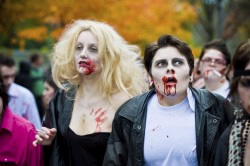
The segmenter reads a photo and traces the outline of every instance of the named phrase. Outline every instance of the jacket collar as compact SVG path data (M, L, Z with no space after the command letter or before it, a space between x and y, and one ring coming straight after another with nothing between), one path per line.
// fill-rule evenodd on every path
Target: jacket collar
M200 107L204 108L202 109L207 109L209 108L215 103L216 99L214 96L214 94L204 89L200 89L198 90L192 87L190 87L191 93L192 91L193 96L195 99L196 103L199 103ZM205 91L207 93L202 93Z

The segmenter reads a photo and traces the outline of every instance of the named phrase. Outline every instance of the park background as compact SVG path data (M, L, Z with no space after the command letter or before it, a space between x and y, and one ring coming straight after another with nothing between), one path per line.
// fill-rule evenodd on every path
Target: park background
M17 62L21 60L28 59L31 53L38 52L44 56L48 65L49 63L49 56L53 46L62 33L66 25L77 19L92 19L105 22L113 26L129 43L138 45L143 50L146 45L154 41L162 34L171 34L176 36L190 45L196 58L198 57L204 44L213 39L220 38L225 40L232 54L233 54L237 45L241 42L249 38L250 30L250 0L0 0L0 51L14 57Z

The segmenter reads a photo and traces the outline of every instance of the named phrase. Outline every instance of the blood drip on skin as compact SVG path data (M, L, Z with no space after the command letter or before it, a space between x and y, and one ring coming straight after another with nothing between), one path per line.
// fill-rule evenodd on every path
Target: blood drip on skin
M96 111L95 112L95 117L98 113L98 116L95 118L96 124L97 122L96 127L96 132L100 132L101 130L101 126L107 119L108 118L103 116L105 115L106 111L102 110L102 108L100 108Z
M85 64L79 65L84 68L84 74L88 75L94 72L96 67L96 64L92 61L89 59L84 63Z
M161 127L162 126L157 125L159 126L156 126L156 127L152 129L152 133L153 132L157 129Z
M206 72L205 70L205 78L208 78L209 72L211 72L211 70L207 70Z
M224 75L226 71L226 68L224 68L218 71L221 75Z
M174 84L168 84L167 81L168 83L168 79L165 75L162 79L164 86L164 92L167 96L172 95L173 97L176 93L176 83ZM174 88L174 92L175 93L171 94L171 89ZM173 78L175 78L174 76Z
M223 79L219 82L222 84L224 84L225 80L226 79Z
M165 97L160 93L159 92L156 88L155 92L156 91L157 96L159 100L161 100ZM159 90L160 86L156 84L156 85Z

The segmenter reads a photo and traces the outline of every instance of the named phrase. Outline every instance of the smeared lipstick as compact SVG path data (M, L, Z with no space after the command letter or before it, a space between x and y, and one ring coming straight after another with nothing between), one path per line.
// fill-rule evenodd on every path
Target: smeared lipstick
M80 67L84 68L83 73L84 71L84 74L88 75L94 72L96 67L96 64L92 61L88 59L89 60L84 61L80 61L79 63L79 67Z

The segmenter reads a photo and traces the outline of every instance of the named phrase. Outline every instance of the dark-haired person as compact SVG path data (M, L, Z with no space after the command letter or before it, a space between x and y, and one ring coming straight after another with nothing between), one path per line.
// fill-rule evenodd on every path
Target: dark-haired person
M192 79L192 73L194 65L194 59L191 50L187 44L170 35L164 35L159 38L157 43L153 44L146 48L145 52L144 61L145 66L151 78L151 84L153 84L153 89L142 95L132 98L121 106L118 110L113 121L111 134L108 143L103 165L105 166L142 165L166 166L171 165L195 166L196 165L205 166L212 165L214 161L216 147L220 136L226 127L228 126L233 115L225 110L225 105L230 105L228 101L222 97L205 90L198 90L189 86Z
M229 95L234 103L239 109L235 109L236 118L234 122L228 127L220 138L219 145L217 149L215 162L215 166L249 166L250 164L250 103L250 39L249 39L238 46L232 61L232 66L234 73L230 87L230 91Z
M43 103L45 111L44 113L44 117L46 117L47 113L49 110L49 104L52 98L55 94L58 88L54 81L53 81L51 73L47 72L49 73L45 74L44 81L44 85L45 89L44 87L43 98Z
M5 86L1 77L0 78L0 165L3 166L7 165L28 166L42 166L42 159L41 146L33 147L32 144L36 134L36 130L33 124L25 119L14 114L12 112L8 107L8 97Z
M202 50L199 60L200 71L205 83L205 88L210 91L218 94L226 98L227 98L229 91L229 82L227 79L227 74L230 68L231 60L231 56L226 45L224 41L222 40L217 39L210 42L205 45Z
M19 71L15 78L15 83L17 83L17 84L22 86L30 90L32 90L32 82L30 74L31 68L31 64L29 62L25 61L21 61L19 64Z
M3 79L3 83L4 83L7 89L8 94L10 97L9 106L12 111L16 114L25 118L26 119L30 121L34 124L36 128L40 129L41 127L41 122L39 116L37 107L34 96L33 95L30 90L27 89L15 83L14 82L16 74L16 70L15 61L10 57L5 55L1 55L0 58L0 75Z

